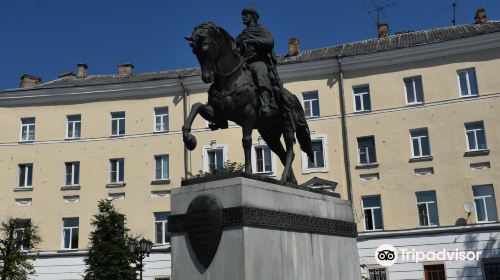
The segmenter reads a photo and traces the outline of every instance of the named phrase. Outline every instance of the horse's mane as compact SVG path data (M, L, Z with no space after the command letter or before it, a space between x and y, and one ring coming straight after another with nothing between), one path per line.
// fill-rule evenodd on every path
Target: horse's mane
M236 49L236 44L234 38L223 28L219 26L212 22L206 22L208 23L203 23L199 25L194 29L192 34L192 38L196 41L198 40L200 30L205 30L210 31L211 35L216 36L220 34L224 40L230 42L233 51L237 50Z

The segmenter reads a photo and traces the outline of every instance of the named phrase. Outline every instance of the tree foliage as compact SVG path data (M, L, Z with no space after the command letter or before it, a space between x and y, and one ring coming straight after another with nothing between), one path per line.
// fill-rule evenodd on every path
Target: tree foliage
M210 172L199 170L197 174L188 173L188 175L187 179L204 177L207 176L220 174L229 173L243 172L245 167L244 164L233 162L227 160L221 168L211 168Z
M94 215L91 224L94 228L90 235L90 246L88 254L84 261L87 266L85 273L84 280L105 280L110 279L123 280L136 279L136 270L131 265L136 263L136 258L130 252L127 245L130 237L128 233L130 231L126 227L126 220L125 215L117 211L109 200L100 200L98 203L98 214Z
M8 220L1 223L0 226L0 251L1 255L0 272L1 280L24 280L28 279L36 273L36 272L31 262L36 259L37 255L30 252L30 251L34 250L41 241L41 237L39 235L37 226L33 226L30 221L13 218L9 218Z

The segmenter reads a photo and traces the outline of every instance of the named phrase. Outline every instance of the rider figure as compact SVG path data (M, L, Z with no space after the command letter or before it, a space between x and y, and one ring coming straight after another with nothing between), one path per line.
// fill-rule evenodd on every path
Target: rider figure
M244 56L251 71L257 87L257 92L262 104L260 111L262 116L267 117L271 115L270 105L272 92L272 86L269 74L268 65L270 62L269 56L272 60L272 63L276 63L276 57L273 50L274 46L274 40L270 32L267 27L261 24L258 24L259 14L253 6L242 10L242 20L246 27L236 39L238 43L244 42L246 45L246 52Z

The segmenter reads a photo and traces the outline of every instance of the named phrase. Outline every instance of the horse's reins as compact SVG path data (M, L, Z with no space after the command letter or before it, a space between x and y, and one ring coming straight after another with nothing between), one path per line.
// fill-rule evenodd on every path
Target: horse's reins
M242 58L241 57L239 64L233 69L227 73L220 73L219 71L216 62L214 65L216 75L217 74L223 77L226 77L231 75L241 68L246 61L246 59ZM212 39L211 39L214 43L216 45L217 51L217 56L218 58L220 54L219 51L220 49L216 41Z

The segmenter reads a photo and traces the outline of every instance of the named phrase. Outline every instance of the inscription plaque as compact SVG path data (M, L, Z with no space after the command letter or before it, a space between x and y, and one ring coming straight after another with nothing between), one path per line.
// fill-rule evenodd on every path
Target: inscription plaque
M208 268L216 254L222 236L223 228L223 216L222 205L218 199L212 195L200 195L190 202L186 215L186 232L193 251L200 262L205 268Z

